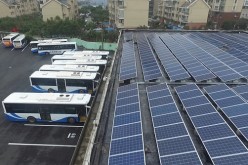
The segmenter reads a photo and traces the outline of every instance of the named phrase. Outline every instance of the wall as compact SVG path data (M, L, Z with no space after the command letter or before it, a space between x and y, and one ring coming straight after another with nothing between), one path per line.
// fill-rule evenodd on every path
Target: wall
M9 6L6 6L5 3L4 4L1 0L0 3L0 18L7 17L7 16L12 17L14 16L11 16L10 9L9 11Z
M208 18L209 9L207 5L202 1L204 0L199 0L197 1L190 6L189 14L188 19L188 23L206 23Z
M57 16L59 16L62 20L63 18L63 13L62 9L63 11L61 4L58 3L52 0L53 1L51 1L47 4L42 7L43 22L44 21L48 21L46 20L52 18L50 17L55 18ZM64 8L64 12L68 15L68 11L66 12Z

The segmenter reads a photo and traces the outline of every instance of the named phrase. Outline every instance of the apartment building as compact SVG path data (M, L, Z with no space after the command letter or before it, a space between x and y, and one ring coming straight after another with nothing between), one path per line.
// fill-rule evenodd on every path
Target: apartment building
M248 19L248 0L245 0L242 11L241 12L240 18Z
M166 23L170 23L173 22L181 26L186 26L190 29L197 29L202 28L206 25L209 11L210 10L210 6L203 0L163 0L159 3L158 8L158 16L163 19Z
M37 0L0 0L0 18L7 17L15 17L28 14L31 14L39 11L38 3Z
M78 15L78 7L77 0L50 0L48 1L42 5L41 10L42 8L43 21L47 21L49 19L53 18L53 19L58 16L59 17L62 19L64 19L69 18L70 20L76 18Z
M206 2L210 5L211 9L210 13L209 14L209 21L211 21L215 24L216 28L220 28L224 21L237 20L240 18L241 13L245 0L206 0Z
M149 1L147 0L110 0L108 1L109 13L109 18L110 22L115 24L117 28L136 28L140 26L148 26L149 5Z

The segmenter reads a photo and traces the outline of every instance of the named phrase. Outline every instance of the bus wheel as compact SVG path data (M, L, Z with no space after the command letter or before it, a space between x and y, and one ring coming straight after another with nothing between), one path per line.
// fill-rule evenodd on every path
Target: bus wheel
M55 93L55 91L51 88L49 88L48 91L50 93Z
M36 118L32 116L29 116L27 119L28 122L31 123L35 123L36 122Z
M81 89L80 88L79 93L84 93L84 91L85 90Z
M73 124L76 122L75 118L70 117L70 118L67 119L68 123Z

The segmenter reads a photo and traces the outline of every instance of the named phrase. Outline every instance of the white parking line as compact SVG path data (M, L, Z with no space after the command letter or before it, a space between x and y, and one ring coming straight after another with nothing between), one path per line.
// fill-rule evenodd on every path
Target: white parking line
M8 143L8 145L24 146L38 146L53 147L76 147L76 145L63 145L49 144L35 144L21 143Z
M39 127L37 126L44 127L82 127L82 128L85 126L80 126L66 125L47 125L33 124L23 124L26 126L35 126Z
M16 48L12 48L11 51L12 51Z
M23 48L21 52L23 52L29 45L28 43L27 46Z

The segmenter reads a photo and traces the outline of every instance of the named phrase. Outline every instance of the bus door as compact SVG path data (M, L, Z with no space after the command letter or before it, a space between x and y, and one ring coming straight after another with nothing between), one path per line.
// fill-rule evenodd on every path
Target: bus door
M65 81L64 79L57 79L58 92L66 92Z
M41 105L40 110L40 114L41 120L50 121L51 121L51 116L49 110L49 108L47 107L42 107Z

